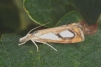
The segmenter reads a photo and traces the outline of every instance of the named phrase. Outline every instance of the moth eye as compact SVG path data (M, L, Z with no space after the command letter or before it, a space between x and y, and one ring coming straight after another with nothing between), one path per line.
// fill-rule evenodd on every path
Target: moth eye
M31 32L32 35L38 33L38 31L33 31L35 32Z
M33 34L39 33L37 32L39 31L34 31L34 33Z

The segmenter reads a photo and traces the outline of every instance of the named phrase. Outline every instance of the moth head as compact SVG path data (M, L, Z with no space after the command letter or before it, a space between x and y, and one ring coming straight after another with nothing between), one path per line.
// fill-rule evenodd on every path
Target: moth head
M30 40L31 36L31 34L27 34L27 35L19 39L19 42L22 43L17 45L21 45L25 43L29 40Z
M38 38L34 35L37 35L38 31L33 31L35 32L31 32L27 33L27 35L19 39L19 42L22 43L17 45L21 45L32 39L36 39Z

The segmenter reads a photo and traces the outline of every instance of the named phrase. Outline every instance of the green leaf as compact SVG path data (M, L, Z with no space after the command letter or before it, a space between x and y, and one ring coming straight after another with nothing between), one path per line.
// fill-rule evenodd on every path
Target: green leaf
M101 65L100 66L101 60L101 24L97 33L93 35L85 36L86 38L84 42L77 43L73 44L72 43L70 44L56 44L50 43L50 45L51 45L57 49L59 51L55 51L51 48L49 46L37 43L39 47L39 52L36 51L36 48L32 42L28 42L25 44L21 46L18 46L19 42L18 41L20 37L21 39L21 37L15 34L3 34L0 42L0 66L3 67L100 67Z
M72 23L82 22L83 19L82 18L80 14L76 11L72 11L70 12L69 12L62 17L58 22L56 25L57 26L59 26Z
M90 1L86 0L81 1L71 0L24 0L24 6L26 10L26 11L31 19L35 22L41 24L49 22L52 23L48 25L51 26L52 26L56 24L56 22L57 24L59 20L69 12L72 12L70 11L75 10L79 12L84 19L88 24L95 24L97 21L100 15L101 11L100 7L101 5L101 1L99 0L95 1L97 0L88 0Z
M68 1L60 0L54 0L56 1L52 0L44 0L46 1L40 0L24 0L24 6L30 18L35 22L41 24L49 22L52 23L48 25L50 26L54 26L54 24L55 24L66 14L71 10L73 9L69 6L68 5Z

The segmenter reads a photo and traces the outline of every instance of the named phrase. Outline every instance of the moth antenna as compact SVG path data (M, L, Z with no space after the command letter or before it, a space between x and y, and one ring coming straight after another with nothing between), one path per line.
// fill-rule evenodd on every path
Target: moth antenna
M38 45L34 42L36 41L30 40L33 42L37 49L37 53L38 51Z
M34 28L30 30L27 34L28 34L32 31L34 30L47 24L51 22L48 22L44 24Z
M56 51L58 50L49 44L45 42L39 42L42 43L48 45L50 47ZM38 42L40 41L36 41Z

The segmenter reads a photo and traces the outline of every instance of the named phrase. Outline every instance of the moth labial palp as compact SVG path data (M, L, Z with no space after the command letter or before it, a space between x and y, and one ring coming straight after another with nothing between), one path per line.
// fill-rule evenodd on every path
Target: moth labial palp
M84 35L82 30L79 26L79 23L74 23L70 24L57 27L50 28L46 29L38 30L34 32L31 32L35 29L33 29L30 31L29 31L27 35L21 38L20 37L20 41L18 41L22 43L18 45L20 45L24 44L28 41L31 40L35 45L37 49L38 52L38 44L37 46L36 42L42 43L47 45L56 51L57 51L54 47L47 43L47 42L60 43L71 43L82 42L84 39Z

